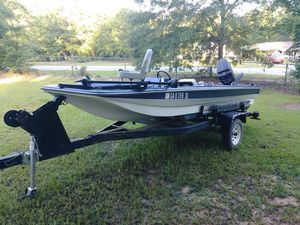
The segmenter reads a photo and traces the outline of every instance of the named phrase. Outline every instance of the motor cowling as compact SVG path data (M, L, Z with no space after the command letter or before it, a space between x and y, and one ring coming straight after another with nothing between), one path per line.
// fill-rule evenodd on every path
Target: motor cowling
M230 64L226 59L223 58L219 60L217 64L217 75L220 80L222 84L227 85L231 85L235 80L234 74Z

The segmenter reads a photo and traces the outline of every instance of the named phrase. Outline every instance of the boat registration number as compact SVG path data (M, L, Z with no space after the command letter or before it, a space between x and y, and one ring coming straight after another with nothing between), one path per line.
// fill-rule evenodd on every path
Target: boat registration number
M166 93L165 94L165 99L189 99L188 92L168 92Z

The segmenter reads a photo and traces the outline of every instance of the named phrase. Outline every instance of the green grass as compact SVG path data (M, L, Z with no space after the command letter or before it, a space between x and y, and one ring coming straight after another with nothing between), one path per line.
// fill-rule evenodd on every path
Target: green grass
M258 121L248 120L244 127L244 139L239 151L231 152L224 151L218 134L203 132L187 136L162 137L106 142L79 150L72 154L39 163L37 172L38 192L33 200L22 198L24 190L28 183L28 168L20 166L0 171L0 224L238 224L242 222L251 222L255 224L265 224L267 220L275 223L300 224L300 208L292 205L281 206L270 203L276 196L281 198L294 197L295 203L300 204L300 128L299 124L300 116L299 110L290 110L282 108L283 103L300 103L300 96L288 95L264 89L251 109L260 111L262 120ZM39 89L44 84L72 81L70 77L60 77L55 76L39 80L31 77L12 83L0 84L0 116L10 109L24 109L33 110L52 98ZM92 132L109 123L109 121L89 115L71 106L60 106L59 113L71 138L82 136ZM20 129L9 128L0 121L0 154L5 155L16 149L27 149L28 135Z

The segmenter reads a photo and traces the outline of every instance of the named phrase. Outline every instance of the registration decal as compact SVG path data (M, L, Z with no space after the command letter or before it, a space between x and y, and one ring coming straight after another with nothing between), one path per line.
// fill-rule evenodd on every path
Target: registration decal
M165 94L165 99L189 99L188 92L168 92L166 93Z

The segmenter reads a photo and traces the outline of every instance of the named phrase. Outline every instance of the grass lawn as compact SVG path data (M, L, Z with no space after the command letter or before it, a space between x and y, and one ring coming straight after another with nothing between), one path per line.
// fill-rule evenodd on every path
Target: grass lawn
M20 166L0 171L0 224L242 224L283 224L300 224L300 113L299 109L300 97L267 90L264 89L251 109L261 112L261 121L248 120L244 127L244 139L239 151L229 152L223 151L219 134L203 132L187 136L162 137L106 142L79 150L72 154L38 163L37 177L38 185L38 194L31 200L22 198L24 191L28 184L28 167ZM32 77L8 79L0 79L0 117L9 109L24 109L33 110L52 98L43 92L39 88L44 84L71 81L69 77L51 76L53 77ZM109 121L94 117L68 105L60 107L59 113L71 138L82 136L92 132L109 123ZM0 121L0 155L5 155L16 149L27 149L28 135L20 129L9 128Z

